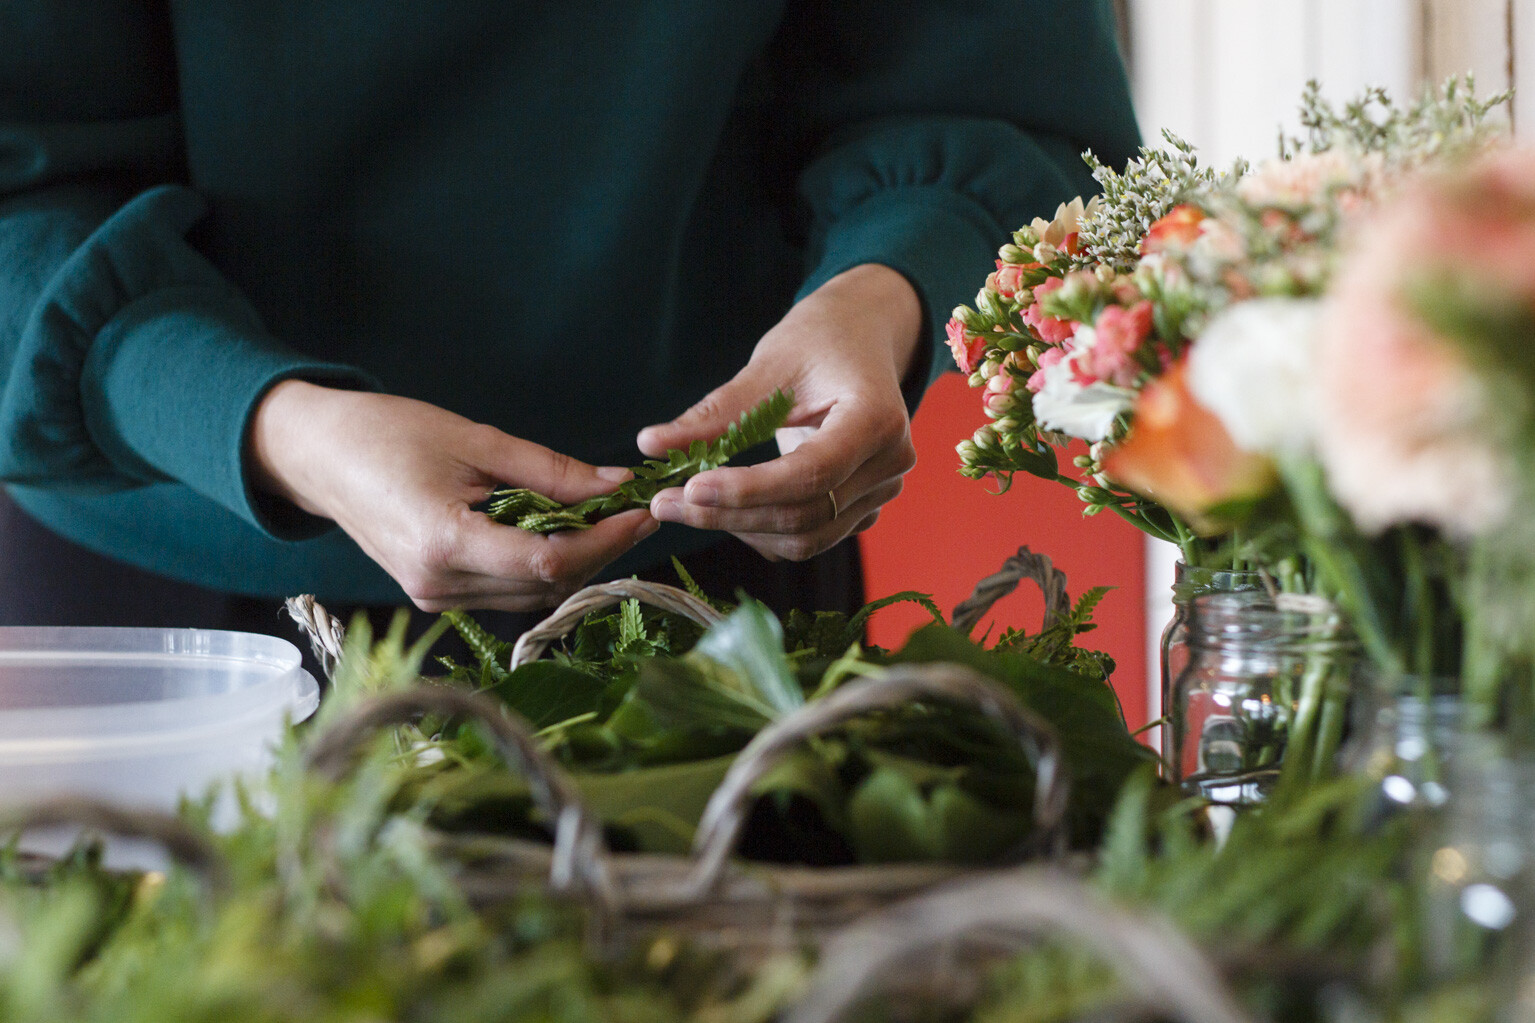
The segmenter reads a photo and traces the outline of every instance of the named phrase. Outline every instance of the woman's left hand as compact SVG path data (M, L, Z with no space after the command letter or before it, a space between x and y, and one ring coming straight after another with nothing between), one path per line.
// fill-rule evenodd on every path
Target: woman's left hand
M782 456L757 465L721 468L699 474L682 487L663 491L651 501L651 514L658 520L730 532L771 560L804 560L875 524L880 508L901 492L903 476L916 460L901 384L917 348L923 321L919 297L902 274L879 264L864 264L836 276L800 301L759 341L746 367L674 421L641 430L637 444L649 458L720 434L745 411L779 388L794 390L795 406L788 424L777 434Z

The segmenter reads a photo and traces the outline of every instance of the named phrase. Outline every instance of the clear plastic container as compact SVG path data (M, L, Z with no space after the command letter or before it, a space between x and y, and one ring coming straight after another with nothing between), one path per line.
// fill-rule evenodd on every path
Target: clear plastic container
M52 796L77 795L109 800L127 807L174 810L182 795L198 799L214 785L239 775L256 776L271 765L273 747L286 723L307 718L318 706L319 691L294 645L276 637L240 632L160 629L0 627L0 807ZM108 861L121 866L150 865L125 842L108 842ZM73 836L28 834L23 845L44 852L61 852Z

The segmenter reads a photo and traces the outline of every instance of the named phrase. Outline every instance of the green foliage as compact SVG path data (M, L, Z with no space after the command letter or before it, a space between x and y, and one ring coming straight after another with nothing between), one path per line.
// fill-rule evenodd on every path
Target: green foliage
M1030 827L1026 808L1013 807L1011 813L1000 813L952 779L924 784L921 765L909 765L885 756L852 793L847 805L849 839L861 862L871 863L928 860L982 864L1002 855L1025 838Z
M39 878L8 853L0 858L0 1018L17 1023L212 1023L219 1020L341 1022L367 1020L541 1023L767 1022L804 980L805 964L797 954L770 961L760 977L743 979L726 959L664 935L641 939L622 956L594 957L583 938L587 923L580 908L516 890L470 910L419 824L426 807L401 798L402 784L415 771L383 748L364 757L349 782L327 786L297 770L297 746L290 744L271 780L272 817L249 811L227 835L205 834L227 863L229 885L214 890L181 868L147 876L104 872L88 846Z
M749 693L766 705L771 717L775 719L804 705L805 696L784 654L782 628L775 616L761 603L746 598L736 610L705 633L689 656L716 666L723 672L720 685Z
M1114 691L1105 681L1084 676L1058 666L1044 664L1018 653L986 651L952 629L930 626L915 633L893 660L908 663L946 662L964 664L1006 685L1024 705L1042 716L1056 729L1073 788L1067 819L1073 842L1080 846L1095 845L1121 786L1136 768L1153 760L1155 755L1130 736Z
M589 614L548 660L507 671L509 649L458 611L449 616L481 662L467 667L449 663L452 680L491 692L537 727L551 755L569 769L621 848L683 852L709 794L735 754L760 730L857 675L877 675L886 663L960 659L1002 680L1064 732L1069 765L1080 773L1073 829L1082 842L1094 834L1120 780L1147 754L1128 735L1102 669L1085 679L1059 666L1079 664L1070 639L1085 630L1102 592L1093 591L1035 645L1056 667L1020 650L984 651L948 628L929 596L905 591L870 603L854 614L792 612L783 625L760 603L741 595L723 620L705 632L682 617L628 600L614 611ZM918 704L851 723L795 752L756 787L758 827L748 831L744 854L828 862L942 859L973 862L1005 856L1027 834L1035 768L1015 741L971 709ZM431 739L446 756L430 773L439 826L504 826L532 834L527 787L481 748L475 733L444 732ZM869 616L902 601L921 605L936 622L895 655L861 645ZM1097 748L1085 733L1096 727L1109 731Z
M648 507L652 498L662 490L679 486L699 473L725 465L738 454L755 445L768 442L787 421L794 404L793 393L779 390L740 416L738 422L730 424L725 433L711 442L696 440L685 450L670 450L664 460L648 460L633 469L634 478L620 485L616 491L568 506L525 488L499 489L492 494L486 513L495 520L537 533L588 528L598 520L632 509Z
M1181 800L1147 768L1126 784L1107 828L1094 873L1094 882L1115 899L1166 916L1226 964L1246 1001L1269 1019L1315 1019L1323 996L1336 999L1344 988L1382 1014L1371 1018L1478 1019L1477 1006L1447 987L1434 991L1413 955L1418 919L1410 891L1398 870L1422 821L1406 817L1381 818L1375 811L1378 795L1367 778L1343 779L1238 814L1224 842L1210 840L1203 802ZM1102 1010L1117 996L1112 967L1076 945L1049 942L1016 958L996 973L976 1020L1068 1021ZM1467 1015L1439 1014L1451 1005Z
M513 644L499 642L481 627L478 622L465 612L458 610L450 610L443 615L444 619L449 622L479 662L479 677L474 680L480 688L488 688L506 683L510 674L508 667ZM471 681L472 674L466 669L457 676L460 681ZM453 671L459 667L448 659L440 657L439 661Z
M1108 654L1076 646L1077 637L1097 628L1091 620L1093 612L1112 587L1094 587L1081 596L1068 614L1032 636L1024 630L1008 629L997 639L995 650L1019 653L1046 664L1056 664L1088 677L1107 681L1116 665Z

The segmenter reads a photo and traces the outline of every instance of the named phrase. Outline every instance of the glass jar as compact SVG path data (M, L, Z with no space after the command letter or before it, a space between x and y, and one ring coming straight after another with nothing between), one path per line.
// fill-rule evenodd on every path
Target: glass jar
M1463 724L1463 709L1458 678L1446 676L1387 675L1373 670L1359 673L1351 739L1346 753L1347 769L1373 779L1379 787L1381 809L1387 813L1398 812L1437 811L1448 799L1448 779Z
M1287 770L1308 779L1330 774L1344 727L1350 675L1358 655L1355 642L1335 609L1281 610L1265 591L1198 595L1189 606L1186 666L1175 680L1168 708L1170 741L1169 772L1185 792L1223 805L1242 806L1262 802L1280 779L1281 766L1289 759Z
M1254 570L1222 570L1189 566L1180 560L1175 565L1175 578L1172 590L1173 614L1160 636L1160 655L1161 714L1168 715L1171 709L1173 685L1188 663L1188 622L1190 605L1196 597L1213 593L1259 591L1264 589L1262 573ZM1161 727L1160 732L1160 747L1164 760L1171 762L1173 752L1171 727Z
M1504 738L1488 733L1460 729L1454 756L1446 771L1448 794L1424 852L1425 970L1432 978L1473 982L1485 989L1495 1003L1510 1009L1500 1019L1535 1019L1535 977L1532 973L1535 925L1535 763L1528 752L1511 749Z

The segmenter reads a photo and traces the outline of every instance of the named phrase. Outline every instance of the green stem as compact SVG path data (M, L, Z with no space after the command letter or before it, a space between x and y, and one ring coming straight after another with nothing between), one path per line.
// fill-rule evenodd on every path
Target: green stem
M1434 661L1433 606L1424 554L1416 533L1410 528L1402 528L1398 532L1406 584L1400 626L1402 635L1409 637L1412 647L1410 660L1412 673L1426 677L1432 674Z
M1387 672L1399 674L1403 671L1403 658L1393 642L1377 603L1350 524L1328 494L1320 467L1310 461L1284 461L1281 468L1305 537L1305 550L1321 579L1327 582L1336 601L1347 614L1369 657Z
M1486 575L1491 569L1492 555L1486 539L1478 539L1471 545L1461 607L1464 626L1462 639L1461 684L1472 726L1490 723L1496 715L1499 692L1499 658L1487 629L1482 597L1488 590Z
M1336 601L1348 615L1354 629L1371 660L1390 673L1400 674L1405 671L1400 651L1392 643L1382 621L1379 609L1373 600L1361 566L1352 554L1340 555L1337 547L1324 539L1307 545L1307 553L1322 575L1332 583Z
M1118 504L1112 503L1098 506L1108 508L1141 531L1156 538L1169 542L1177 542L1174 537L1157 527L1141 516Z
M1318 736L1313 753L1312 778L1318 780L1328 777L1331 773L1344 730L1347 716L1348 686L1342 679L1337 685L1328 684L1324 697L1318 730Z

